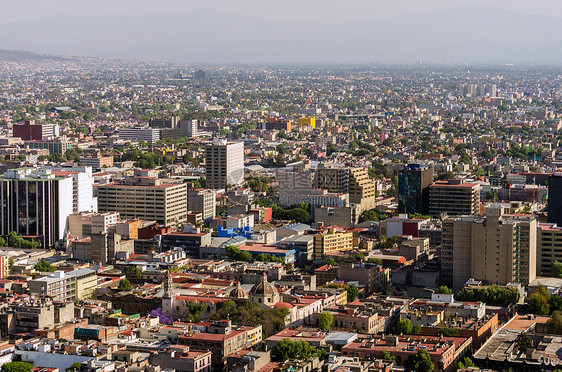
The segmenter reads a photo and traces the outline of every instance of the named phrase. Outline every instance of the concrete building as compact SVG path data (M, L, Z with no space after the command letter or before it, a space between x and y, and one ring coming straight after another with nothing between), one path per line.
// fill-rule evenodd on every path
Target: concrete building
M47 149L50 155L61 154L65 154L69 150L73 148L73 144L69 141L57 140L36 140L30 141L25 142L25 147L33 149Z
M117 211L122 218L129 219L139 218L144 220L155 221L164 226L173 226L187 222L187 185L184 183L174 183L168 182L158 179L142 177L127 179L119 183L111 183L99 186L98 191L98 209L101 213L106 212Z
M97 199L93 194L94 179L93 174L92 167L86 166L45 166L44 169L50 169L52 173L57 177L68 177L72 178L73 184L73 213L88 212L97 212Z
M416 213L427 214L429 211L429 187L433 181L433 167L420 164L408 164L407 167L399 171L398 209L399 213Z
M204 221L208 221L216 216L216 198L215 193L209 190L204 189L200 190L189 190L187 197L187 207L189 211L201 213Z
M60 271L55 271L52 275L29 281L29 287L30 293L43 297L49 297L57 301L61 301L65 302L70 301L77 301L89 297L97 285L97 278L96 271L91 269L79 269L67 273Z
M338 229L335 227L330 227L314 233L314 259L319 262L325 255L341 251L351 250L353 247L353 234L354 233Z
M547 223L539 223L537 231L537 275L544 276L552 276L552 263L556 261L562 262L562 227L558 227L557 224Z
M319 189L324 189L331 193L349 193L349 203L357 204L361 206L361 210L371 209L375 207L375 199L376 185L370 178L366 169L361 167L339 167L322 164L320 164L316 171L315 187Z
M429 186L429 214L436 217L442 214L445 214L453 216L458 215L478 215L480 212L480 185L476 183L468 183L461 179L453 179L455 180L438 181Z
M537 235L537 219L531 215L512 215L504 214L504 207L499 204L487 207L484 217L467 216L452 218L446 218L443 223L442 264L442 279L445 284L452 286L453 290L461 289L469 278L473 278L487 282L503 285L514 282L526 285L534 280L536 275Z
M99 155L95 156L93 155L91 156L86 156L80 157L80 162L86 166L92 167L93 169L100 170L103 168L113 167L114 160L113 156L107 156Z
M279 184L279 204L281 207L285 207L303 202L308 202L310 193L312 195L315 179L315 172L310 169L303 169L301 170L281 170L276 172L276 179Z
M67 225L67 218L73 211L73 180L69 177L56 177L47 169L37 170L29 169L17 169L5 172L0 179L0 235L6 235L12 231L25 236L38 237L44 247L52 247L60 240L64 238Z
M244 180L244 146L243 142L233 143L229 143L225 140L218 140L206 146L206 186L211 189L222 189L232 185L241 185Z
M346 207L318 206L314 207L314 219L316 224L324 224L324 226L329 226L336 225L346 227L351 227L356 225L358 221L361 212L359 206L354 204Z
M145 141L151 144L153 144L160 140L160 129L154 128L123 128L119 130L119 139L127 141Z
M71 249L72 257L81 261L90 262L95 262L103 264L113 263L118 252L126 252L130 254L134 253L135 240L126 240L122 239L121 235L111 232L107 233L102 233L92 234L87 238L81 240L73 241L71 245Z
M172 369L178 372L211 372L211 351L192 351L189 346L175 345L172 346L168 346L165 350L152 354L150 358L150 364L153 365L159 366L163 369Z

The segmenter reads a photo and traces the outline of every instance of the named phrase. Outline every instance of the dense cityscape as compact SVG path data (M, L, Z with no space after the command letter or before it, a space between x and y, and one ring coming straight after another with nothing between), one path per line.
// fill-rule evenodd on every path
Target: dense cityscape
M55 57L13 52L0 56L0 372L63 372L351 371L561 371L562 359L562 68L525 65L479 66L412 63L401 65L187 65L85 57Z

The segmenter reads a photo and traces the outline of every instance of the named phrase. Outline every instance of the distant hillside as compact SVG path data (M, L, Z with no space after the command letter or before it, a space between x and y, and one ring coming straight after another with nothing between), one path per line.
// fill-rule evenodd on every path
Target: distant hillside
M296 23L267 20L215 11L203 10L169 15L113 17L54 17L40 21L0 24L0 47L7 49L23 49L51 55L69 55L149 60L184 63L363 63L374 62L402 64L407 60L441 63L537 63L558 64L562 63L562 23L560 18L547 16L525 15L496 8L469 6L420 14L381 18L344 24Z
M0 60L9 61L15 61L34 60L57 59L59 59L55 57L41 55L31 52L26 51L10 50L0 49Z

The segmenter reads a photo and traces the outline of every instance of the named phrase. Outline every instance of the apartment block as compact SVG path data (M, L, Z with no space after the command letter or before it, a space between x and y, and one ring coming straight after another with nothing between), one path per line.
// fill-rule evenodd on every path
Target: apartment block
M457 290L462 288L468 279L473 278L489 283L503 285L514 282L526 285L536 279L537 235L537 219L531 215L512 215L504 213L504 206L498 204L487 207L484 217L467 216L446 218L443 222L442 265L442 281Z
M552 276L552 263L556 261L562 262L562 227L558 227L557 224L549 223L539 223L537 231L537 275L544 276Z
M468 183L461 179L454 179L445 181L438 181L429 186L429 214L436 217L442 214L445 214L453 216L458 215L478 215L480 212L480 185L475 183Z
M215 193L209 190L203 189L201 190L189 190L187 200L187 207L189 211L201 213L203 221L207 221L215 217L216 213L216 197Z
M333 227L330 227L314 233L314 260L321 260L325 255L342 251L351 250L353 247L353 233Z
M30 293L35 294L41 297L49 297L54 300L66 302L70 301L74 302L89 297L97 285L97 275L95 270L87 269L79 269L67 273L60 271L55 271L52 275L29 281L29 287Z

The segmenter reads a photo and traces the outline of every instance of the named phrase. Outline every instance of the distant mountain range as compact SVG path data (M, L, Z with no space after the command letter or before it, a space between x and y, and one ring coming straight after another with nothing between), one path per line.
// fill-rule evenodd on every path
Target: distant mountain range
M144 17L56 17L34 22L22 22L0 25L0 47L54 55L92 56L185 63L402 63L420 60L436 63L517 63L558 64L562 63L562 19L556 17L524 15L500 9L470 6L415 15L381 18L351 23L330 25L319 23L289 23L205 10L165 16Z

